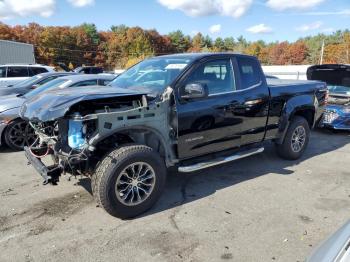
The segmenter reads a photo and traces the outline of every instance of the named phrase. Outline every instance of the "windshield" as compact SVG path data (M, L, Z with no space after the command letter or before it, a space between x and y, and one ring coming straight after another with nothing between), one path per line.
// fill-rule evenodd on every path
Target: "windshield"
M38 81L37 80L41 78L41 77L37 75L35 76L34 76L30 78L23 81L17 83L12 86L15 87L16 87L16 88L29 86L34 84Z
M350 95L350 87L348 86L343 86L333 85L329 85L328 88L330 92L330 93L334 93L345 94Z
M42 85L39 87L31 91L24 95L25 98L27 99L32 97L42 92L50 90L55 88L70 80L58 78L46 83L47 84Z
M169 58L163 57L158 57L146 60L145 60L129 69L114 79L108 86L111 86L144 92L151 96L155 97L163 92L166 87L173 82L176 78L192 60L190 57Z

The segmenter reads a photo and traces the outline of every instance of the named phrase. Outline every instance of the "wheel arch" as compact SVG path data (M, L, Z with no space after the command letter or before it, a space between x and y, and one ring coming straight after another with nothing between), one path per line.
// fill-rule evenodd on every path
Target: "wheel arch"
M304 117L307 121L311 130L314 126L316 117L315 117L317 105L317 101L314 96L310 95L302 95L294 97L287 101L282 111L279 123L279 129L276 141L277 145L283 143L286 133L290 124L292 120L295 116L299 116Z
M151 127L145 126L135 126L129 127L120 128L109 134L108 135L99 137L94 140L91 145L97 147L101 143L109 139L112 141L118 140L118 137L122 137L126 138L119 145L134 143L142 144L146 145L150 147L157 152L164 158L165 162L168 167L173 165L177 162L176 154L174 149L166 138L157 130Z

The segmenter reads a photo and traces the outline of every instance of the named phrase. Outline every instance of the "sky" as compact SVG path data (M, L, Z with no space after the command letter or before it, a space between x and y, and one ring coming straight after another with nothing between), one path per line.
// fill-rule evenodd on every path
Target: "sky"
M180 29L186 34L193 35L199 32L214 38L231 36L236 38L241 35L252 41L261 39L267 41L294 41L301 37L323 33L327 34L337 30L350 29L350 0L205 0L75 0L0 0L0 21L11 25L24 24L35 22L44 25L60 26L65 25L74 26L86 22L95 24L99 30L108 30L113 25L124 24L128 26L139 26L145 29L155 29L164 34Z

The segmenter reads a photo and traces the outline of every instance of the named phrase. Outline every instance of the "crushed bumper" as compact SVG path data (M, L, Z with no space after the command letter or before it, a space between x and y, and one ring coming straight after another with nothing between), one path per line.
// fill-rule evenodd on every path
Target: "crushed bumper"
M331 129L340 130L350 130L350 113L344 112L344 107L336 106L328 106L326 109L320 122L320 127L331 128Z
M45 185L49 183L56 184L59 180L59 176L60 176L62 172L62 168L60 166L56 165L51 166L47 166L39 159L34 156L31 152L28 147L24 148L25 155L29 162L34 168L42 177L44 179L43 184Z

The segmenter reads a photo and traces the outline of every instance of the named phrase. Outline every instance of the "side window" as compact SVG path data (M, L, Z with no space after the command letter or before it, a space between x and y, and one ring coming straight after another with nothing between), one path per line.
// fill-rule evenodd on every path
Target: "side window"
M109 84L112 80L108 80L100 79L99 81L99 85L105 86Z
M196 83L200 83L205 85L208 87L209 95L212 95L224 93L231 92L235 90L235 83L233 75L233 72L230 59L223 59L221 60L217 60L208 62L201 65L193 72L191 74L187 80L185 84Z
M30 76L28 74L28 68L26 67L11 67L13 66L9 67L8 66L7 77L26 77Z
M97 67L93 67L92 69L91 67L91 74L96 74L103 73L103 70L101 68Z
M81 72L85 74L90 74L90 68L83 68Z
M48 72L47 69L39 67L29 67L29 72L31 77L32 76L39 74Z
M260 66L257 60L249 58L250 57L237 57L237 61L241 78L241 85L239 89L245 89L259 85L262 83Z
M58 77L60 76L50 76L52 77L48 77L38 82L38 85L42 85L52 80L57 78Z
M84 81L71 85L71 87L86 86L98 85L97 84L97 80L86 80L88 81Z
M6 67L0 67L0 77L5 78L6 76Z

